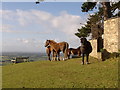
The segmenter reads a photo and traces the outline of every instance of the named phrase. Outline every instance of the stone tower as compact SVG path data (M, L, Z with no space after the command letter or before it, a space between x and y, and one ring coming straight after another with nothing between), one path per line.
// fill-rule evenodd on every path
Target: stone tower
M109 52L118 52L120 49L120 17L118 18L112 18L105 21L104 22L104 49L105 49Z

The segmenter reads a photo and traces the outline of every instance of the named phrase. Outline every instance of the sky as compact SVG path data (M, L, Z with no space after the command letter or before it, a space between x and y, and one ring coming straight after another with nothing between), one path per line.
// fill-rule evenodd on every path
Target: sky
M39 4L36 5L35 2L2 2L2 7L0 10L0 19L2 19L2 26L0 26L0 35L2 35L2 42L0 42L0 46L2 47L2 51L5 52L45 52L45 48L44 45L46 40L55 40L56 42L60 42L65 41L69 43L69 47L74 48L78 48L76 47L80 46L80 41L78 37L74 35L77 31L77 29L81 27L80 23L81 23L85 24L90 13L92 14L94 12L86 13L81 12L81 8L80 8L83 2L43 2ZM0 4L1 6L1 2Z

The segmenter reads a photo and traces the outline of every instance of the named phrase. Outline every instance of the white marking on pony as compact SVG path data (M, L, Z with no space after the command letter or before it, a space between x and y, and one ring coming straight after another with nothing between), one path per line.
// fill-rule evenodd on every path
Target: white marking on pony
M59 57L57 57L57 60L59 60Z

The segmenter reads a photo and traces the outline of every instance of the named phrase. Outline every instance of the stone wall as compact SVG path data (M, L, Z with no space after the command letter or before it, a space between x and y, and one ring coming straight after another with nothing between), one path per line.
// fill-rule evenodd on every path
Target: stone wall
M119 27L120 22L120 18L112 18L110 19L109 19L105 21L104 22L104 48L109 52L118 52L118 51L120 48L120 25Z
M92 49L92 52L90 54L90 56L97 58L98 58L97 49L97 39L92 40L88 41L91 43L93 51Z
M118 31L119 29L118 36L118 49L120 52L120 18L118 18Z
M110 53L114 52L118 52L120 49L120 25L119 27L120 23L120 18L113 18L109 19L105 21L104 22L104 31L103 42L103 46L105 47L102 47L108 51L105 52L112 52ZM98 46L97 39L93 39L95 40L90 40L90 44L91 43L93 50L91 54L90 52L90 56L92 56L96 58L101 59L102 58L101 54L103 54L101 52L97 52L98 48Z

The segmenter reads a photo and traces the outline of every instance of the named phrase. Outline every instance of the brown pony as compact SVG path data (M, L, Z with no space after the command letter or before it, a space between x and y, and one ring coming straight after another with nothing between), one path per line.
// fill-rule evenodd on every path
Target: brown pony
M71 53L72 55L76 55L81 56L80 45L77 49L73 48L69 48L68 51L68 57L70 58Z
M56 57L56 52L53 50L51 46L47 46L46 51L46 52L48 56L48 60L52 61L51 60L50 58L51 52L53 52L52 57L53 60L56 60L57 55Z
M69 45L67 42L62 42L58 43L53 40L46 40L45 47L50 46L52 47L50 48L54 48L53 49L57 55L58 57L59 62L60 60L60 52L62 51L64 54L64 59L63 60L68 58L68 52L67 54Z

